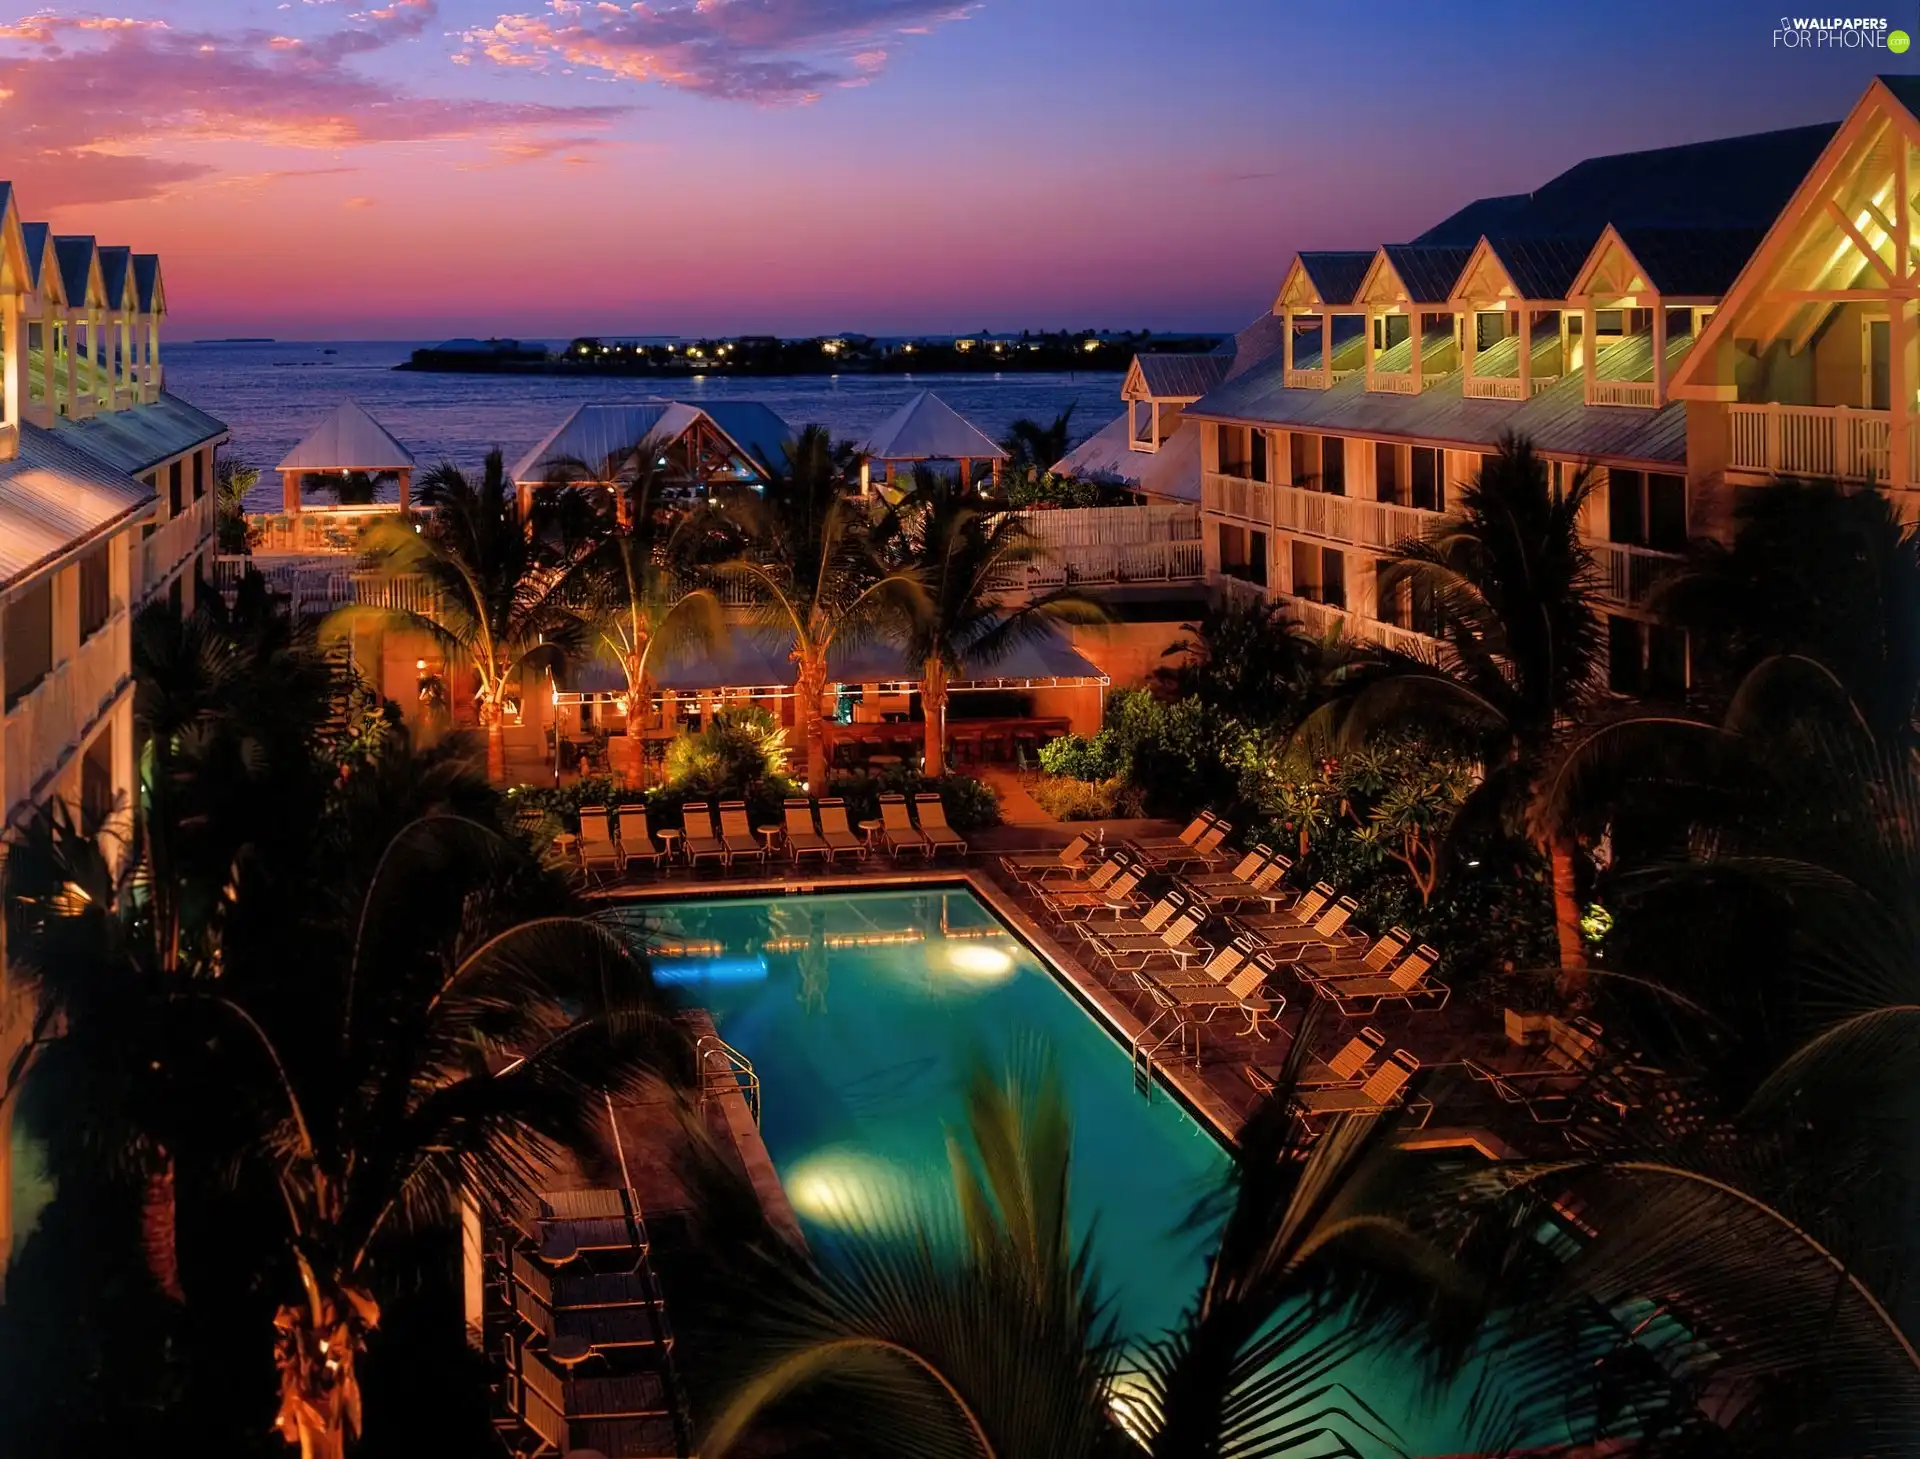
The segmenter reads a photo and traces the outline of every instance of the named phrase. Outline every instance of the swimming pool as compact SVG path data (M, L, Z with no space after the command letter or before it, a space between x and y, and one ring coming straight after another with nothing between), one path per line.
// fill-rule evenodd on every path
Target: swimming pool
M1091 1228L1096 1261L1123 1335L1152 1336L1174 1324L1200 1284L1212 1231L1181 1229L1197 1199L1218 1187L1230 1161L1214 1138L1163 1092L1149 1102L1133 1091L1128 1052L970 890L956 887L765 898L716 897L635 903L634 913L654 926L656 976L710 1010L723 1037L752 1060L762 1084L762 1135L796 1213L814 1231L831 1231L863 1194L948 1190L946 1131L963 1121L962 1083L978 1053L998 1068L1019 1039L1038 1038L1053 1053L1074 1118L1073 1208L1079 1235ZM1467 1448L1469 1378L1431 1401L1423 1401L1403 1359L1375 1352L1343 1365L1341 1380L1385 1418L1411 1455L1457 1454Z
M844 1205L866 1190L907 1190L947 1179L946 1129L963 1121L962 1083L977 1052L998 1069L1019 1039L1037 1038L1050 1050L1071 1105L1075 1134L1073 1200L1083 1234L1093 1217L1094 1249L1124 1332L1147 1335L1172 1324L1200 1283L1205 1251L1201 1233L1175 1231L1198 1198L1217 1186L1229 1163L1219 1144L1172 1100L1134 1095L1127 1056L1021 942L966 889L644 903L643 914L659 922L656 974L711 1010L721 1035L752 1060L763 1086L762 1135L802 1224L830 1228Z

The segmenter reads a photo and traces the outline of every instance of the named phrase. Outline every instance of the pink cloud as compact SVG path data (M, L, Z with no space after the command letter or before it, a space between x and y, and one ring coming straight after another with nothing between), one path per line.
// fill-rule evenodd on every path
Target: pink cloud
M547 0L546 11L503 14L492 24L462 33L467 52L503 66L540 69L558 62L637 82L650 82L720 98L771 103L811 102L831 86L858 85L884 68L889 52L877 42L896 34L928 34L938 25L967 17L973 5L949 0L702 0L670 6L585 4L578 0Z
M571 136L608 123L628 108L419 97L356 73L348 61L423 33L435 15L433 0L395 0L347 28L300 40L260 31L220 34L42 13L0 27L0 39L27 48L27 54L0 54L0 126L9 136L5 167L33 209L150 197L218 170L201 155L176 155L177 144L237 140L301 148L345 148L383 143L478 139L498 143L563 128Z

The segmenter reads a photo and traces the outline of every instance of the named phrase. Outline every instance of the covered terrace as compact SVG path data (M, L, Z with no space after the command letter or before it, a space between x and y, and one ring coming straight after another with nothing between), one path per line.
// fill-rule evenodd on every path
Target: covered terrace
M872 494L872 464L881 463L886 487L894 491L900 465L955 463L962 484L971 484L975 463L987 461L996 487L1008 452L931 392L923 390L880 425L858 448L862 495Z

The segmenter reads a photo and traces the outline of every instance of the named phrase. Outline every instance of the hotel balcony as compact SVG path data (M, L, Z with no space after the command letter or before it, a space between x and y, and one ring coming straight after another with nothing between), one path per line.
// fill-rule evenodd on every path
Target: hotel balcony
M355 553L363 529L378 519L394 515L398 508L392 502L366 505L303 505L299 512L247 513L246 520L253 553L259 556L303 555L343 555Z
M1385 550L1406 539L1421 536L1444 515L1424 509L1275 484L1255 482L1219 473L1204 473L1202 483L1202 510L1260 526L1314 536L1334 543Z
M1592 406L1656 409L1666 404L1666 385L1695 342L1693 334L1645 331L1614 337L1598 335L1585 372L1585 404ZM1664 368L1656 370L1656 349L1664 349Z
M65 767L105 711L131 683L129 614L122 604L66 660L54 666L4 714L4 811L9 820L24 806L38 798Z
M1589 540L1587 544L1603 577L1602 594L1612 603L1631 608L1645 605L1660 581L1676 569L1685 560L1682 554L1628 544Z
M136 604L142 603L160 589L187 563L212 532L215 493L210 490L197 500L190 502L181 514L161 524L148 536L134 544L132 555L132 599Z
M1886 483L1890 480L1892 412L1843 406L1829 407L1767 404L1728 404L1728 468L1737 471L1865 484ZM1920 481L1920 426L1909 423L1907 483Z
M1423 339L1418 373L1414 370L1411 339L1403 339L1387 348L1376 351L1367 374L1367 389L1372 392L1414 395L1437 386L1459 367L1459 351L1451 331L1438 331L1429 325Z

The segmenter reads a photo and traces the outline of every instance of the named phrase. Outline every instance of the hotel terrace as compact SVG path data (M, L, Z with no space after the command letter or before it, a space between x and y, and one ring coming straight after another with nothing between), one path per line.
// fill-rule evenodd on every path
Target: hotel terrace
M1661 628L1646 608L1652 586L1693 536L1726 537L1735 492L1785 475L1877 486L1906 499L1920 488L1915 220L1920 80L1876 79L1843 122L1586 160L1528 194L1478 199L1408 242L1365 251L1300 252L1285 271L1272 310L1216 355L1140 356L1122 388L1127 412L1057 468L1112 477L1163 499L1199 501L1208 581L1227 594L1279 597L1307 623L1421 651L1428 609L1402 585L1383 598L1376 564L1395 543L1428 530L1505 432L1525 434L1557 474L1592 468L1600 478L1585 520L1609 604L1611 687L1628 694L1681 688L1688 672L1685 640Z
M55 236L46 223L24 221L11 184L0 182L0 603L0 674L4 679L4 739L0 741L0 787L8 826L57 799L92 824L131 803L135 761L130 644L130 618L160 596L190 609L199 561L213 530L215 448L227 438L224 425L165 391L159 342L167 303L159 258L83 236ZM12 1182L0 1174L0 1263L12 1236ZM10 1064L21 1031L10 986L1 1038ZM0 1122L0 1162L6 1162L11 1103Z

